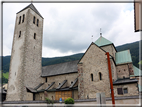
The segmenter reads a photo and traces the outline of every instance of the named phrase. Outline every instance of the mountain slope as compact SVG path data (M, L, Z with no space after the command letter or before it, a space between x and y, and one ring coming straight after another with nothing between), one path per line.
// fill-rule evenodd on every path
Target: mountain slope
M78 60L82 57L84 53L78 53L80 54L76 54L68 56L61 57L47 58L42 58L42 66L45 66L55 64L66 62L71 61ZM135 42L133 43L126 44L116 47L116 48L118 52L121 51L129 49L131 53L132 57L133 63L135 66L139 67L138 63L139 61L139 42ZM9 72L10 58L12 56L4 56L6 57L1 57L3 62L2 63L2 67L3 73L6 73L3 75L3 79L6 83L7 81L7 74L8 76L7 72Z

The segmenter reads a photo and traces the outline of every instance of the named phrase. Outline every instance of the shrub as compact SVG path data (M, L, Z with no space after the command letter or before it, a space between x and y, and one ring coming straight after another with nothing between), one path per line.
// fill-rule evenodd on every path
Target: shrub
M74 104L74 99L72 98L68 98L64 101L65 103L66 104Z
M46 102L50 104L51 102L53 104L55 102L49 99L50 98L45 98L46 101L48 101Z

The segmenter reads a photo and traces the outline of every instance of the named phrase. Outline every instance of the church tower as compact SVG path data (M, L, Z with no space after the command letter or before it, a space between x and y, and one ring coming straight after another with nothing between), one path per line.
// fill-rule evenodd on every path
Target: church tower
M14 34L11 57L9 73L8 88L7 92L6 101L23 101L27 100L27 96L28 94L26 88L27 87L35 88L35 87L41 83L41 72L42 68L41 64L42 52L42 45L43 25L43 18L36 8L35 8L33 4L32 3L17 13L16 18Z

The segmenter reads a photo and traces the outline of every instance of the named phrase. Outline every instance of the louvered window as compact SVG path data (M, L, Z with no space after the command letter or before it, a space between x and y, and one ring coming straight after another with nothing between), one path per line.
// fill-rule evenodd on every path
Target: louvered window
M118 95L123 95L123 91L122 88L117 88L117 91Z

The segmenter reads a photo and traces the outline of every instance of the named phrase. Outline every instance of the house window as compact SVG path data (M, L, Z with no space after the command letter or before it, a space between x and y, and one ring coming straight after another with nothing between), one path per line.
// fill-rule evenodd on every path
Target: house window
M21 36L21 31L19 31L19 39Z
M33 22L35 25L35 15L33 18Z
M34 33L34 39L36 39L36 33Z
M23 14L22 24L24 21L25 15Z
M45 82L47 82L47 78L45 78Z
M122 88L117 88L117 91L118 95L123 95L123 93Z
M102 75L99 71L99 79L102 80Z
M21 22L21 15L19 18L19 25Z
M91 74L91 81L93 81L93 74Z
M38 27L39 20L37 18L37 25Z
M124 94L127 94L128 93L128 89L126 88L123 89Z

